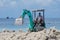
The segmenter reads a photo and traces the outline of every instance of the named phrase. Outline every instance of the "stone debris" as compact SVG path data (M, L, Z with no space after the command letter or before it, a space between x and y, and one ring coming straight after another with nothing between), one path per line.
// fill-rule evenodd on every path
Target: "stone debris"
M54 28L47 29L41 30L43 31L33 32L24 32L21 30L17 31L19 32L12 30L14 31L5 30L2 32L0 32L0 40L60 40L60 30L58 30L53 27Z

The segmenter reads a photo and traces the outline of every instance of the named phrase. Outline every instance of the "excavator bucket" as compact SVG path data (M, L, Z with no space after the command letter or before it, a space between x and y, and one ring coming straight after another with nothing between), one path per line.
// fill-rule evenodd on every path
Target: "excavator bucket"
M23 23L23 21L22 17L20 17L16 19L15 22L16 25L22 25Z

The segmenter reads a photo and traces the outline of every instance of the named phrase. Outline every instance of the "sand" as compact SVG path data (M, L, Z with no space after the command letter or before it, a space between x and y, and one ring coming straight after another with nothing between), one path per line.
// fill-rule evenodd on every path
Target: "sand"
M35 32L24 32L20 30L18 31L13 31L5 30L1 32L0 33L0 40L60 40L60 30L56 30L56 29L51 28L49 29L45 29L41 31Z

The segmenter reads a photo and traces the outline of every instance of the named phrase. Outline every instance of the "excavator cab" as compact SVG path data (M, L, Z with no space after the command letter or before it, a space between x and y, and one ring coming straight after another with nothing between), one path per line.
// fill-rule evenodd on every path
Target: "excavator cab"
M36 31L40 31L47 27L45 27L45 17L44 17L44 9L41 9L41 10L34 10L32 12L33 14L34 23L35 23L35 29L36 29ZM42 16L43 19L43 23L40 22L37 20L37 16L39 20L39 17L38 17L39 15ZM36 21L35 21L36 20ZM39 23L38 23L39 22Z

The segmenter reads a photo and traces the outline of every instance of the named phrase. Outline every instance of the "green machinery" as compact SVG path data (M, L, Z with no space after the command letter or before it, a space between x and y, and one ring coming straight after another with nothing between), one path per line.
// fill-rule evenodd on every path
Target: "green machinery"
M28 15L30 22L30 23L29 29L31 32L36 31L34 28L33 16L29 10L24 9L23 12L22 16L21 14L22 21L23 23L25 15ZM39 11L43 11L43 20L44 18L44 10L36 10ZM45 20L44 23L45 25ZM35 10L35 12L36 12L36 11ZM45 27L45 26L44 25L44 27Z

